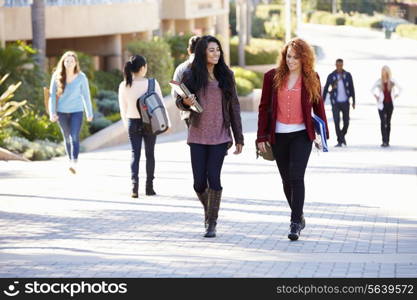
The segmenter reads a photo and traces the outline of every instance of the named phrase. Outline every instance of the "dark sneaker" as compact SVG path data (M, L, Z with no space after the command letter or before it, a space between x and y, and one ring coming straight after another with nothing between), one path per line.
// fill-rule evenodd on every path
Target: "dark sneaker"
M301 225L299 223L291 222L290 227L290 231L288 235L288 238L293 241L294 241L298 240L300 233L301 229Z
M338 143L333 147L342 147L342 143Z

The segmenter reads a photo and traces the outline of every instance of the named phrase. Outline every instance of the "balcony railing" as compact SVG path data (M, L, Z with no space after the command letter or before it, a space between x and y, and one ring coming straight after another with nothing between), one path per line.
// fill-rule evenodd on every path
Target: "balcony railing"
M97 5L110 4L129 3L152 2L149 0L46 0L46 5L51 6L60 6L83 5ZM33 2L33 0L4 0L4 7L11 7L30 6Z

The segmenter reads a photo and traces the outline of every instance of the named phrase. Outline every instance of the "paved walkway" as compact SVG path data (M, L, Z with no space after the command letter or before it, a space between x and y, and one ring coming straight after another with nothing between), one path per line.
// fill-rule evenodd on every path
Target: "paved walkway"
M298 242L291 242L286 238L289 222L289 213L277 170L273 163L255 159L254 146L257 113L243 113L246 144L243 155L227 155L223 171L224 197L221 206L218 228L218 238L204 239L203 210L193 193L189 151L184 141L184 133L160 137L156 149L157 165L155 185L158 196L146 197L142 183L139 199L129 199L129 145L81 154L79 172L75 176L67 173L65 159L60 158L44 162L0 162L0 277L417 277L417 176L416 103L417 87L410 84L395 109L392 124L392 148L380 148L379 121L375 105L369 98L369 88L364 93L360 87L370 86L376 77L368 74L368 60L348 62L358 86L358 107L352 114L351 126L347 138L348 147L339 149L331 147L330 153L312 153L306 176L306 197L305 212L307 225ZM362 38L362 31L337 34L326 27L307 27L304 33L313 39L329 33L333 39L348 38L350 33ZM394 69L406 65L415 70L417 66L417 59L405 56L391 61ZM330 61L322 60L319 65L322 79L331 70ZM335 144L333 124L330 117L331 145ZM406 74L395 73L400 81L408 84ZM375 43L387 43L391 42L375 36ZM146 174L142 163L141 174Z

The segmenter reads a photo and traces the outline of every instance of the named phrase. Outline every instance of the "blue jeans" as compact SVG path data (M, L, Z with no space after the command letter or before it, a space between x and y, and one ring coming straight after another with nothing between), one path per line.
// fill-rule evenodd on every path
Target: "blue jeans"
M151 182L154 178L155 162L154 152L156 140L156 135L150 134L145 134L143 131L143 123L142 119L128 119L128 135L132 150L131 165L131 179L133 184L138 183L139 179L139 174L138 176L140 158L141 154L142 140L143 139L145 144L146 166L147 182Z
M80 144L79 139L83 118L83 113L81 110L80 112L68 113L64 113L58 112L59 121L59 125L63 136L66 147L66 152L70 160L76 160L78 159Z
M217 191L222 190L220 176L222 167L227 150L227 143L215 145L209 145L190 143L191 158L194 182L194 190L198 193L203 193L207 187Z

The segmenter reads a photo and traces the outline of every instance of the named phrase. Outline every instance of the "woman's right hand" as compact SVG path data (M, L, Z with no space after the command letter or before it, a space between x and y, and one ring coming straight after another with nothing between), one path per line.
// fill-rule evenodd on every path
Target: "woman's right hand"
M183 103L188 106L193 106L195 102L195 95L193 94L192 93L189 97L185 98L183 98Z
M56 122L58 119L58 115L54 114L53 113L50 117L50 121L52 122Z
M258 145L258 149L263 153L267 152L266 151L266 142L260 142L256 145Z

